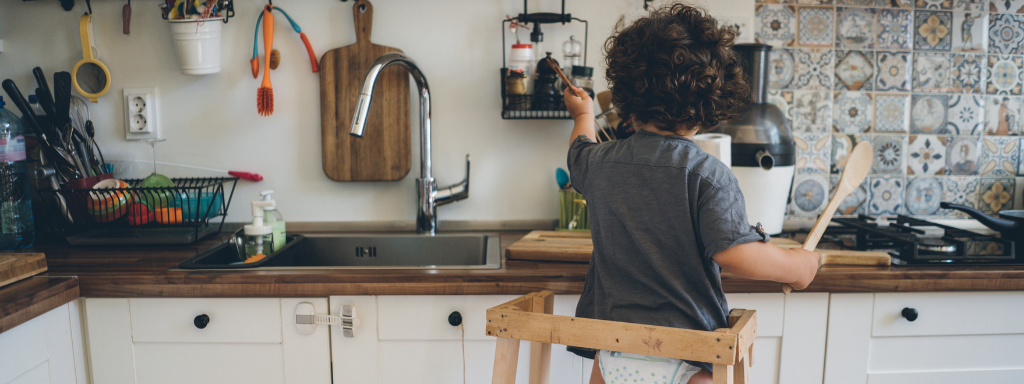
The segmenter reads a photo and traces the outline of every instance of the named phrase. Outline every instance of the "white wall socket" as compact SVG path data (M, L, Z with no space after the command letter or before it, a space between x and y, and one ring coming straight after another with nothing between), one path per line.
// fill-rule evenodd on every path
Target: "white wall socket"
M125 132L127 140L160 139L160 134L158 123L157 88L126 88L123 90L124 102Z

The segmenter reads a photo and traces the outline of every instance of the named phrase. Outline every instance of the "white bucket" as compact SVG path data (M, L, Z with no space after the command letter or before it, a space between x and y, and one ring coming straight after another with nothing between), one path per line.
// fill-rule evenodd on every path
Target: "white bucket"
M223 21L219 19L207 19L200 23L196 20L168 20L179 65L183 74L190 75L203 75L217 73L221 71L221 41Z

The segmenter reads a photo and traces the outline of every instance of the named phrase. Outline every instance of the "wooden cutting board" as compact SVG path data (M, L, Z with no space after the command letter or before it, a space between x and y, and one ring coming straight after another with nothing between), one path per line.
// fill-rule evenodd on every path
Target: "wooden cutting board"
M545 261L578 262L589 262L593 251L593 245L589 232L534 231L507 247L506 254L506 259ZM816 249L821 256L821 265L879 265L886 266L890 265L890 256L884 252L873 252L842 250ZM783 248L799 248L801 244L790 239L773 238L771 242Z
M23 279L46 271L47 267L44 253L0 253L0 287L16 282Z
M322 156L324 173L330 178L337 181L389 181L398 180L408 175L411 165L409 74L404 68L396 65L390 66L380 74L376 83L363 137L359 138L350 136L349 132L356 104L367 72L373 62L382 55L393 52L402 53L400 49L372 44L371 39L373 8L369 1L357 0L353 8L353 16L356 33L356 44L330 50L323 55L320 62L321 72Z

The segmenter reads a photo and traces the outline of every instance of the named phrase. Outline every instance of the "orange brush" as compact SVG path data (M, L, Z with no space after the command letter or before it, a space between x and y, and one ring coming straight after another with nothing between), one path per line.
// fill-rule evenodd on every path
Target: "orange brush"
M264 61L264 71L262 83L257 92L257 106L259 114L263 116L267 116L272 114L274 109L273 100L273 92L270 77L270 52L272 52L274 28L274 18L272 14L273 9L271 5L265 5L263 13L263 35L265 48Z

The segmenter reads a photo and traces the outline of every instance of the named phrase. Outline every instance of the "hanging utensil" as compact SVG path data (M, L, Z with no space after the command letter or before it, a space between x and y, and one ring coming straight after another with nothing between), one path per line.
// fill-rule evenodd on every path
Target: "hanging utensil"
M68 179L80 177L74 158L63 148L53 143L42 130L35 113L29 106L23 95L14 82L9 79L2 81L2 86L22 114L22 118L27 121L29 125L37 135L37 140L41 143L44 150L49 151L56 160L61 160L64 162L63 167L55 167L58 171L62 171L62 176Z
M257 92L257 103L258 113L262 116L268 116L272 114L274 108L273 95L273 91L270 78L270 53L273 49L274 18L272 14L273 7L270 5L265 5L263 13L263 36L265 49L264 62L264 71L262 83Z
M130 30L131 14L132 12L130 0L128 0L127 4L123 5L122 11L123 35L130 35Z
M110 84L110 73L107 67L101 62L95 59L92 52L91 19L91 14L85 14L80 19L80 31L83 54L83 59L78 62L73 68L72 73L72 82L76 90L83 96L87 98L94 103L98 102L98 98L102 96L109 90Z

